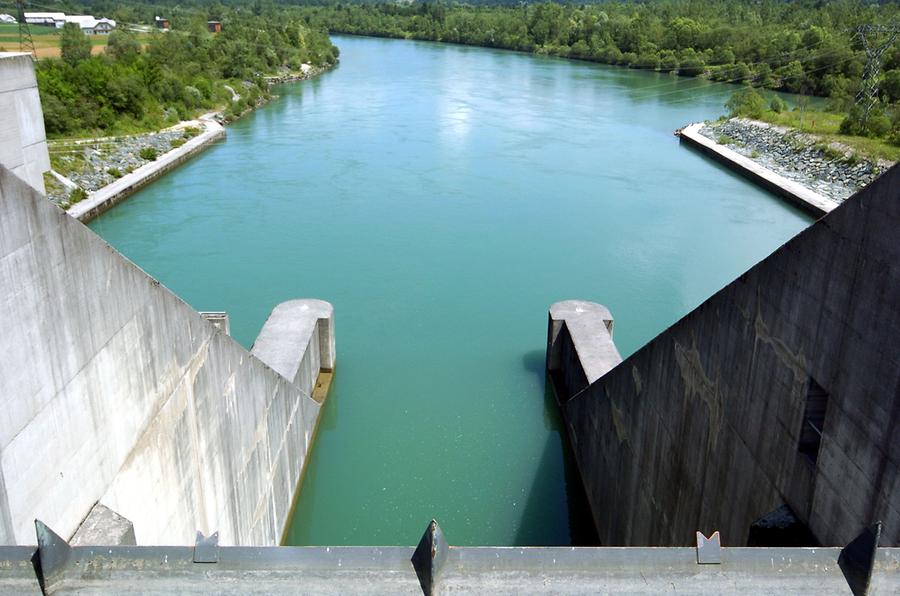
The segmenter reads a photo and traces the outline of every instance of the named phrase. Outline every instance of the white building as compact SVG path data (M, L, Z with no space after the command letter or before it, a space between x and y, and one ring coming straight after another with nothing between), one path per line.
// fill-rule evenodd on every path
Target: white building
M7 23L16 24L17 22L16 18L11 15L7 14L0 14L0 23Z
M101 18L98 19L90 15L70 15L64 17L64 24L70 22L79 25L83 33L87 35L102 34L109 34L116 26L116 21L111 19Z
M111 19L101 18L98 19L91 15L69 15L59 12L25 12L25 18L27 23L36 25L49 26L57 28L61 28L67 23L76 23L86 35L103 34L108 34L116 28L116 21Z
M61 12L25 12L24 14L26 23L36 25L50 26L52 27L61 28L65 22L66 14Z

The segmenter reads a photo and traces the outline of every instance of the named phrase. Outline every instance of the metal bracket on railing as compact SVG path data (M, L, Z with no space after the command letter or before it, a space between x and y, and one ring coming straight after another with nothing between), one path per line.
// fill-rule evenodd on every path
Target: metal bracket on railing
M696 548L698 564L721 564L722 560L720 537L719 531L716 531L708 538L702 533L698 531L696 534L697 543Z
M62 538L41 521L36 519L35 524L38 547L37 555L39 564L36 571L41 590L45 594L49 594L61 579L69 562L72 552L72 547Z
M878 521L870 527L866 528L852 541L842 549L838 560L838 564L854 596L867 596L882 526L882 522Z
M435 520L432 519L413 554L411 561L419 579L424 596L432 596L435 592L437 582L446 559L449 547L440 528Z
M219 550L218 541L219 535L217 531L205 538L202 533L198 531L197 533L193 556L193 563L218 563Z

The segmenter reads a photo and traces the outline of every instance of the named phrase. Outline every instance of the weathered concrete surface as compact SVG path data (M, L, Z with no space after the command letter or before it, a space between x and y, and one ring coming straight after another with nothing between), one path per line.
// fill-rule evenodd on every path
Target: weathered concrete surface
M69 542L71 546L119 546L136 545L136 540L133 523L127 519L98 502L91 510Z
M557 388L557 396L560 401L566 401L595 381L621 362L621 357L612 339L613 317L605 306L587 301L569 300L555 303L551 306L549 314L547 362L546 370L550 373Z
M40 100L31 55L26 53L0 52L0 163L40 192L45 193L43 174L50 169L50 164Z
M693 123L678 131L680 138L707 155L717 160L778 195L787 199L806 211L817 216L825 215L835 208L838 203L774 172L746 157L706 137L699 132L703 123Z
M720 565L698 565L696 549L692 548L449 547L435 587L437 594L656 594L671 593L702 594L732 594L851 595L851 591L837 563L840 548L800 549L722 548ZM414 549L405 547L278 547L268 548L220 547L216 563L194 563L191 547L72 548L70 561L54 588L53 594L255 594L424 594L410 560ZM4 566L0 578L0 593L41 594L31 560L36 554L33 547L0 547L0 561ZM879 549L875 556L869 595L895 595L900 589L900 549Z
M79 223L0 166L0 352L0 544L34 543L33 519L43 518L63 535L70 537L97 501L133 522L138 543L192 544L196 529L208 533L218 530L223 544L261 545L278 543L306 457L320 407L303 389L279 375ZM311 333L321 337L318 324L305 324Z
M691 543L695 531L721 531L725 545L744 545L752 522L786 503L825 545L844 545L875 520L883 520L882 545L900 545L900 262L900 168L895 167L769 256L562 406L563 414L603 545L681 545ZM798 448L811 379L829 394L820 451L815 465Z
M210 144L224 137L225 133L224 127L210 118L197 120L197 124L204 128L203 132L187 141L184 145L171 150L112 183L92 193L85 199L68 208L67 213L73 217L83 222L89 221L128 197L139 189L187 160L204 149Z

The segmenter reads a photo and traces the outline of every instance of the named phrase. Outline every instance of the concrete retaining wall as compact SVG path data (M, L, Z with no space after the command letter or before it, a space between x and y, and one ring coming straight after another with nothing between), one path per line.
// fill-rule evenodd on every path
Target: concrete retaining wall
M817 217L827 214L836 207L838 203L813 191L766 168L752 160L702 135L699 131L703 123L692 123L677 132L682 141L739 173L773 193L786 199L802 209Z
M42 174L50 169L50 164L40 100L31 55L26 53L16 53L0 52L0 163L40 192L46 192Z
M210 144L225 137L225 128L211 119L203 119L196 123L204 127L204 131L189 140L183 145L168 152L108 185L92 193L85 199L70 207L66 213L83 222L87 222L108 210L147 184L186 161L203 150Z
M874 520L883 520L882 545L900 545L900 241L900 167L895 167L776 251L627 359L582 390L576 383L555 383L570 437L603 545L688 545L697 531L720 530L726 545L745 545L751 523L786 503L824 545L845 545ZM552 312L548 353L566 354L566 341L578 347L549 370L552 377L590 380L577 337L573 342L563 332L554 336ZM828 396L821 442L815 463L799 449L809 404L822 391ZM603 317L593 317L594 333L581 336L601 344L608 342ZM569 327L574 314L554 315Z
M277 309L263 331L266 342L280 344L286 351L273 367L294 359L298 373L284 377L258 358L270 358L262 348L254 356L79 223L0 166L0 356L0 544L33 544L35 517L46 521L70 537L97 501L133 522L138 544L193 544L195 530L220 532L222 544L255 545L278 544L312 439L320 405L310 398L310 380L319 366L333 367L333 322L330 307L319 301L294 301Z

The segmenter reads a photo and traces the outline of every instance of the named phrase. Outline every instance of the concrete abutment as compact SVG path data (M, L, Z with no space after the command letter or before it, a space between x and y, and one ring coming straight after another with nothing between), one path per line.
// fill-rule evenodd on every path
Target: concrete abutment
M251 353L78 222L0 165L0 286L4 290L0 309L0 447L0 543L34 544L34 519L41 519L65 537L71 537L92 512L109 510L131 522L137 544L192 544L197 530L208 534L218 529L222 545L276 545L281 538L311 445L322 404L311 397L321 371L332 371L335 362L333 308L320 300L296 300L277 305Z

